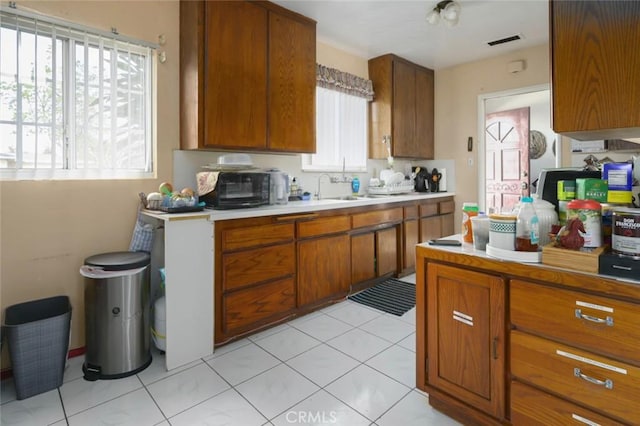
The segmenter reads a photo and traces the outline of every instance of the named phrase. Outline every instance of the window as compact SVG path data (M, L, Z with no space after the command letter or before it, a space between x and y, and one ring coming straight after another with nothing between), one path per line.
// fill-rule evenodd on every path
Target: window
M151 176L153 163L152 106L152 46L112 34L105 33L37 15L2 8L0 12L0 145L0 175L3 179L126 178Z
M351 172L366 172L367 161L368 121L368 101L372 99L373 92L370 81L345 73L318 65L318 86L316 90L316 153L302 155L302 169L306 171L340 171L345 170Z

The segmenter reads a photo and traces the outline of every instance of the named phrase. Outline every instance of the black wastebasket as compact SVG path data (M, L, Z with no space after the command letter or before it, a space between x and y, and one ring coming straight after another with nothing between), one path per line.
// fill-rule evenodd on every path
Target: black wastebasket
M3 334L7 340L18 401L22 399L57 388L62 385L69 344L71 313L72 309L68 296L56 296L48 298L30 301L6 307Z

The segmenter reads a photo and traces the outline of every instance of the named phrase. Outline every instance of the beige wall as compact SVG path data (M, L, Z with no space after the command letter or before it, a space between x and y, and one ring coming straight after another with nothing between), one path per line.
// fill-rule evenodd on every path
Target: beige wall
M167 42L161 49L167 52L167 61L157 67L158 89L157 99L158 131L157 179L106 181L38 181L0 182L0 303L4 317L4 310L7 306L29 300L57 295L69 295L73 308L71 349L84 346L84 322L83 281L78 272L86 257L98 253L128 249L137 209L138 192L150 192L156 188L161 180L172 180L172 151L179 147L178 77L179 73L179 2L162 0L158 1L93 2L69 1L17 2L19 8L27 8L74 22L106 30L115 27L121 34L156 43L159 34L165 34ZM4 348L2 368L7 366Z
M449 68L435 71L435 159L455 159L456 187L456 205L461 206L464 201L478 201L477 179L478 175L478 95L549 83L549 50L547 44L480 61L472 62ZM507 63L516 60L526 60L526 68L522 73L510 74L507 70ZM460 231L461 214L460 209L456 209L456 232ZM474 138L473 152L467 152L467 140L469 136ZM473 161L473 166L468 165L469 158Z
M363 78L368 78L368 62L367 58L360 57L336 48L327 44L318 41L316 51L316 61L320 64L331 68L335 68L341 71L350 73Z

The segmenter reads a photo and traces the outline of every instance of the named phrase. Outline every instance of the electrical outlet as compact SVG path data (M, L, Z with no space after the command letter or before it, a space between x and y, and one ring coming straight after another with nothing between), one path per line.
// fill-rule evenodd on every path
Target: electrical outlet
M467 160L468 167L469 165L470 167L473 166L474 162L473 158L471 157L470 156Z

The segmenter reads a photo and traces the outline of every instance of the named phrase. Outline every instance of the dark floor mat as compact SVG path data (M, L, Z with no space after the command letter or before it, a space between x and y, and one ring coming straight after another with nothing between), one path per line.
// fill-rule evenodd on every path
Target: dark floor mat
M401 316L415 306L415 284L409 283L395 279L389 279L370 288L348 297L350 300L394 315Z

